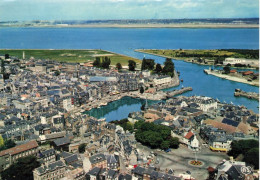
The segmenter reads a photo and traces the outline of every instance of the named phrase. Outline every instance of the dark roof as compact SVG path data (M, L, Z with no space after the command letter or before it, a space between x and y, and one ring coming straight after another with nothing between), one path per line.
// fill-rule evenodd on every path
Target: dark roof
M145 169L141 167L137 166L139 167L136 167L133 171L133 173L139 175L143 176Z
M121 174L120 174L118 178L118 180L132 180L132 176L128 174L125 175Z
M67 164L69 164L73 162L78 161L78 156L75 154L74 154L70 156L65 158L64 159Z
M34 170L36 171L40 174L43 174L48 172L53 171L59 168L67 166L61 161L56 161L52 163L51 163L46 166L42 166Z
M98 175L100 172L101 168L97 167L94 167L94 168L90 170L87 174L89 175L98 176Z
M231 119L224 118L222 121L222 123L223 123L236 127L238 126L239 122L231 120Z
M104 154L96 154L98 155L91 156L89 159L91 163L91 164L95 164L99 162L101 162L105 160L106 160L106 158Z
M61 138L54 140L55 145L57 146L61 146L67 144L71 143L70 142L70 139L67 137L63 137L65 138Z

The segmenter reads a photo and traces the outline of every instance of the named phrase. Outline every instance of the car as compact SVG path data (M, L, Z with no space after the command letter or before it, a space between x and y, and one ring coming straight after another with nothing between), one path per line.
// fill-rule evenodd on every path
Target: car
M154 156L157 156L157 153L154 153Z
M169 149L165 150L165 152L171 152L171 151L170 147Z

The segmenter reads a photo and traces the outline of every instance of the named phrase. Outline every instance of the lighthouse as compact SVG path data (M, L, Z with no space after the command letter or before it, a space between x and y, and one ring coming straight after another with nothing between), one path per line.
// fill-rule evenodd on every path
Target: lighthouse
M25 58L25 52L23 50L23 61Z

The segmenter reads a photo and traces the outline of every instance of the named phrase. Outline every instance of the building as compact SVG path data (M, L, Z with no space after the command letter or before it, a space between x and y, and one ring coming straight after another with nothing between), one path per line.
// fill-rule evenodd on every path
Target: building
M18 158L25 157L32 155L38 156L37 155L38 151L37 153L38 143L35 140L28 142L24 144L17 146L14 147L6 150L1 151L0 154L0 171L1 171L7 168L17 160Z
M194 98L193 101L199 105L199 109L205 112L209 111L210 110L217 109L217 102L216 100L209 97L206 97L198 96Z
M184 137L183 141L185 145L186 144L188 147L188 148L193 149L198 149L199 147L199 142L195 134L191 131L189 131Z
M107 160L104 154L99 154L92 156L89 158L91 165L92 169L93 167L106 168L107 166Z
M237 58L227 58L223 61L223 65L228 65L228 64L232 65L239 64L248 66L249 65L254 67L258 67L259 65L259 60L257 59L253 59Z
M66 165L61 161L57 161L50 163L46 165L40 166L42 167L36 168L33 172L33 174L34 180L38 180L53 179L60 179L64 177L65 175Z
M170 84L172 80L170 76L161 76L157 78L155 78L153 79L154 85L157 86L166 85Z

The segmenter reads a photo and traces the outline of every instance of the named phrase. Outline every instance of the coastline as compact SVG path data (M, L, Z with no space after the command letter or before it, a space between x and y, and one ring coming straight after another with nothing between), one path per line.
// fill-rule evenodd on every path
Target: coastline
M221 74L211 71L207 69L203 70L209 75L212 75L220 78L225 79L232 81L243 83L248 84L254 86L258 86L259 88L259 83L251 82L248 81L244 79L240 78L227 75Z
M178 23L173 23L171 24L91 24L71 25L67 24L55 25L1 25L0 28L9 27L24 28L28 27L29 28L214 28L240 28L259 28L259 24L216 24L212 23L208 24L204 24L184 23L176 24Z
M154 50L152 49L136 49L133 51L141 53L148 54L155 56L160 57L168 58L180 61L183 61L189 63L205 66L210 66L215 65L210 63L209 64L194 62L190 61L192 60L192 57L174 57L158 54L153 53L144 51L147 50ZM258 69L255 67L236 67L232 66L232 68L239 69ZM214 66L222 67L226 67L224 65L218 64ZM162 49L153 49L156 50L164 50Z

